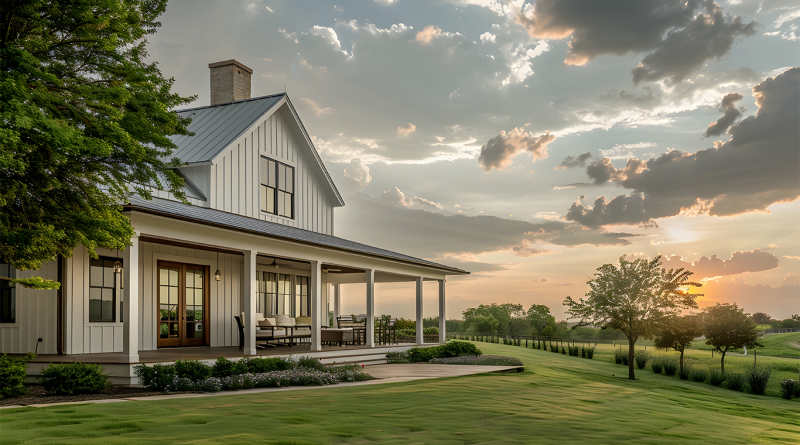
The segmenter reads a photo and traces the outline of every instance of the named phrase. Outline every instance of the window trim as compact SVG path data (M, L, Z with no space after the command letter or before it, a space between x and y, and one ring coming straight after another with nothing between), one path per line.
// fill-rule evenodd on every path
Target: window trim
M113 262L118 261L123 262L123 258L118 258L107 256L99 256L98 260L105 261L112 261L112 272L114 275L114 288L102 286L94 286L91 284L92 264L93 259L90 257L87 265L88 269L87 302L86 306L88 323L92 325L105 324L117 324L121 322L121 317L117 303L122 301L118 292L122 290L122 280L120 274L113 271ZM91 288L108 289L112 289L112 314L113 316L111 320L105 319L92 319L90 306L91 302Z
M296 180L295 167L291 165L266 156L261 155L259 159L264 159L275 163L275 185L273 193L273 203L275 211L274 213L261 208L261 194L264 187L271 187L262 182L263 172L261 166L263 162L259 162L259 205L260 213L290 220L295 220L296 211L295 204ZM283 166L287 168L291 169L292 175L291 185L292 191L288 192L280 189L280 181L282 176L279 172L279 166ZM281 215L278 206L278 201L279 193L284 193L289 195L291 200L290 206L291 214L290 216Z

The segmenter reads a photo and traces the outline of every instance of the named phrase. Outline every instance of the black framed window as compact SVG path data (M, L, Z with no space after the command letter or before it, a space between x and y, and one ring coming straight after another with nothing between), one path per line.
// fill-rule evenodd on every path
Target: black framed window
M118 280L117 274L114 272L113 263L118 260L114 258L101 257L98 259L90 259L89 284L89 322L116 322L116 311L115 311L117 296Z
M10 281L4 280L0 280L0 323L15 323L16 319L16 285ZM16 278L16 269L12 266L0 260L0 276L8 278Z
M261 188L260 186L261 211L280 216L289 218L293 218L294 190L294 168L268 158L262 157L261 160Z

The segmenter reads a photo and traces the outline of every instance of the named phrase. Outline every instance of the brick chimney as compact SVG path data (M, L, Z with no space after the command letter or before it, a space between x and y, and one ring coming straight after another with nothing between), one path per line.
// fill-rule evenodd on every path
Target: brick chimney
M209 64L210 72L210 81L211 105L222 104L245 99L251 98L251 80L252 70L239 62L232 59Z

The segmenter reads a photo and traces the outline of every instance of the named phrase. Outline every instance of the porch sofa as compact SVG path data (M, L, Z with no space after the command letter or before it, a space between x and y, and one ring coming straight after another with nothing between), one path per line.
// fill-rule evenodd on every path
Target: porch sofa
M263 344L263 347L275 347L269 343L272 339L277 342L291 346L294 341L303 342L304 338L310 341L311 333L311 317L300 317L292 318L287 315L276 314L274 317L264 317L257 313L256 322L256 343L258 348L259 343ZM243 311L239 316L234 317L236 321L239 332L239 348L243 350L244 344L244 323L245 315Z

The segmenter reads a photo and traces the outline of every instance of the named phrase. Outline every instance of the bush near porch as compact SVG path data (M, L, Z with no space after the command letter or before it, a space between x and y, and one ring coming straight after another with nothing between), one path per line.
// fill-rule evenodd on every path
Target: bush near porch
M245 358L234 362L220 356L212 367L198 361L178 361L173 364L140 365L133 368L141 384L154 390L166 392L183 391L217 392L224 390L234 390L271 387L329 385L341 382L364 381L373 378L357 365L324 365L316 357L302 357L298 359L280 357L258 358Z

